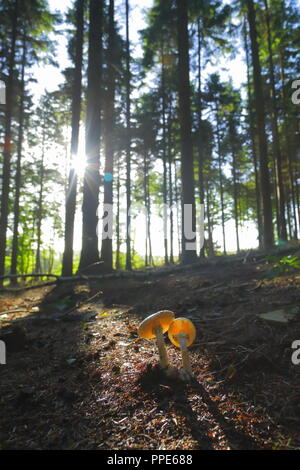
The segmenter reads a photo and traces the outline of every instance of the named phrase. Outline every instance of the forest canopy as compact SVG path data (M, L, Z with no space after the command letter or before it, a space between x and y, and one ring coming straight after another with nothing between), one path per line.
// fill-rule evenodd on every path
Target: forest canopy
M74 0L57 12L47 0L1 0L0 9L0 276L51 273L68 277L76 273L96 274L118 270L192 263L198 259L255 247L269 252L273 247L300 238L300 125L299 4L294 0L156 0L140 4L144 15L128 0ZM41 95L35 94L36 70L45 67L58 68L63 76L55 90L43 83ZM67 60L63 56L61 39L65 40Z

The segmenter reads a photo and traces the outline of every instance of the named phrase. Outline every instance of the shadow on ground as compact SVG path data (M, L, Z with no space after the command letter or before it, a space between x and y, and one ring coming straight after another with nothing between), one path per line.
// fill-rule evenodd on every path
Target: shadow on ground
M296 304L300 281L296 276L266 281L254 264L236 269L224 268L223 272L169 274L162 279L109 280L24 293L12 300L10 311L14 306L24 311L0 316L0 338L7 329L18 328L20 335L19 349L7 350L7 365L0 366L0 401L1 407L0 448L7 449L227 449L300 448L297 429L300 417L299 396L300 391L299 369L291 364L290 342L300 333L299 322L282 327L262 323L255 318L257 313ZM152 379L144 384L139 381L145 367L157 358L156 345L137 337L137 327L140 320L149 314L163 308L173 309L176 315L189 316L198 328L197 344L191 350L191 361L197 382L188 386ZM167 343L171 362L180 368L179 352ZM87 301L102 289L103 296Z

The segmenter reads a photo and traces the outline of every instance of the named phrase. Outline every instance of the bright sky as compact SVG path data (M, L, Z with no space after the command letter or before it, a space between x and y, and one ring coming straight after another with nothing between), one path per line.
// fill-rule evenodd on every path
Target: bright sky
M32 73L37 82L31 86L36 101L41 94L46 90L51 91L55 90L64 79L60 71L68 66L67 47L67 41L62 34L58 39L57 56L56 58L61 68L56 68L52 66L36 66L32 69ZM151 7L153 0L130 0L130 38L134 54L141 56L141 48L138 42L139 38L138 31L145 27L143 9ZM152 219L151 229L153 246L153 255L163 256L163 241L162 236L163 224L162 220L158 216L154 215ZM142 254L144 253L144 249L145 227L143 215L139 215L133 227L133 232L136 234L135 239L135 250ZM246 72L245 66L240 57L230 62L230 74L233 80L234 86L239 86L241 82L245 81ZM241 248L249 248L257 246L257 230L250 225L240 230L240 242ZM227 251L235 251L236 248L234 226L233 220L226 223L227 247ZM57 10L64 12L73 4L73 0L48 0L52 11ZM116 0L116 18L118 22L122 27L121 31L125 32L124 18L125 4L124 0ZM75 250L80 250L81 240L81 212L79 207L76 218ZM229 68L229 63L224 61L219 61L219 65L218 69L208 66L207 74L218 70L224 79L228 78L228 74L221 69L225 68ZM221 226L215 228L214 237L220 246L222 245L222 235ZM61 240L56 247L58 251L63 251L63 243ZM59 28L63 29L64 25Z

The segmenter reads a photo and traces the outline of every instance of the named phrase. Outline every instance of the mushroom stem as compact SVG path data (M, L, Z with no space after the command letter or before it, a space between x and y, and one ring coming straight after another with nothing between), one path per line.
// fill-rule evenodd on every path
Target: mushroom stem
M166 368L169 366L169 362L168 358L167 351L163 335L161 326L157 326L154 330L155 331L156 339L157 344L159 353L160 361L160 365L162 368Z
M192 374L192 371L189 356L188 349L186 343L186 341L187 335L182 332L180 332L179 337L180 347L182 355L182 361L183 369L187 371L190 374Z

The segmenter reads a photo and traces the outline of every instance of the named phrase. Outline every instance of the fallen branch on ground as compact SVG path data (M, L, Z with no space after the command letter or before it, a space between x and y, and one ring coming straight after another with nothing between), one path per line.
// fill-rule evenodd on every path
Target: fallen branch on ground
M41 274L31 273L33 274L19 275L8 275L0 277L0 280L6 279L29 278L39 278L46 277L51 278L49 277L55 278L55 281L41 283L34 285L28 286L21 286L16 288L10 287L4 287L0 289L0 292L15 292L33 289L56 285L60 283L67 282L73 282L95 280L99 280L104 276L89 275L91 276L81 275L64 277L53 274Z
M17 308L15 309L8 310L1 312L0 311L0 316L1 316L13 313L21 312L25 312L27 310L23 308Z
M11 279L23 278L27 278L34 277L32 278L49 277L47 278L52 277L57 279L61 277L59 275L42 273L41 274L37 273L31 273L29 274L13 274L5 275L0 277L0 280Z

